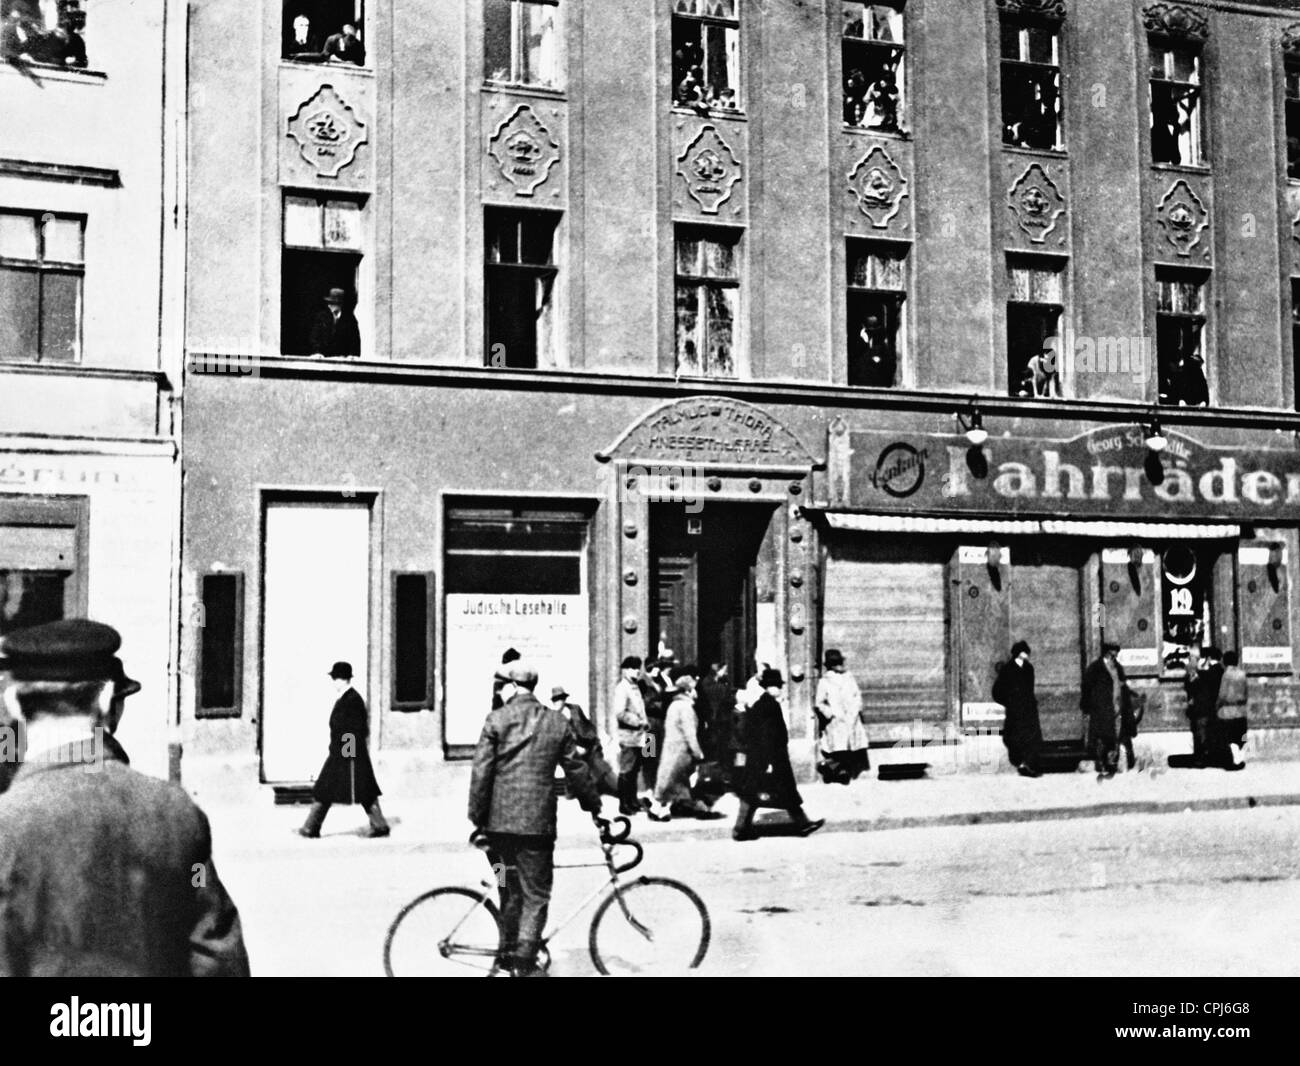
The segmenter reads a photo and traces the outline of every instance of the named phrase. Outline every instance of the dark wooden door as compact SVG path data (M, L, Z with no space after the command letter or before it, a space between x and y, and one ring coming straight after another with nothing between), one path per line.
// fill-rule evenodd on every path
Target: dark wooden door
M1023 549L1011 572L1012 639L1026 639L1031 645L1040 720L1044 739L1048 741L1078 739L1082 734L1082 718L1079 706L1083 648L1082 616L1083 612L1081 566L1072 558L1045 553L1037 555Z
M699 568L697 555L673 552L656 557L654 575L654 598L655 616L653 620L652 645L647 651L651 656L657 653L659 643L674 652L679 662L693 662L698 641Z

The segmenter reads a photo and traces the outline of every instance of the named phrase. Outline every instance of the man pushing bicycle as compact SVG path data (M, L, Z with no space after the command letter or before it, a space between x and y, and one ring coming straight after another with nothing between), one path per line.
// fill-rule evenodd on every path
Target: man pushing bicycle
M598 818L602 803L585 761L580 756L569 723L561 712L542 704L534 695L538 675L535 669L520 659L504 667L506 682L500 693L504 704L488 714L475 751L469 795L468 816L474 827L470 841L485 849L496 878L500 898L501 938L495 968L519 976L541 976L546 972L537 966L537 953L546 923L553 880L557 803L554 774L558 765L584 810Z

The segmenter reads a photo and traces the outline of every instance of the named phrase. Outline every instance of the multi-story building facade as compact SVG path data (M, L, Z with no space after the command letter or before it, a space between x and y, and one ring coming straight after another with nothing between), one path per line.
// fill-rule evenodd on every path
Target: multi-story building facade
M501 651L516 646L605 721L620 658L672 649L680 660L724 662L741 683L760 659L785 670L794 746L810 755L810 700L824 649L841 648L859 681L876 741L923 736L960 744L997 726L993 671L1017 637L1032 643L1048 739L1079 736L1078 679L1104 637L1118 641L1152 733L1184 731L1184 661L1196 642L1239 648L1254 680L1253 722L1280 729L1297 721L1294 565L1300 509L1294 278L1299 279L1300 16L1281 5L1130 0L609 0L464 0L435 4L208 0L190 7L190 225L184 581L206 624L182 633L198 679L181 693L187 748L258 769L260 781L298 785L315 769L333 659L353 661L381 749L455 758L476 741Z
M89 616L120 629L126 668L144 687L131 701L119 733L136 766L164 777L174 765L177 643L180 469L173 391L181 376L184 255L177 198L183 182L176 138L183 120L184 24L164 3L135 0L113 4L4 0L0 5L0 95L4 118L0 134L0 633L65 616Z

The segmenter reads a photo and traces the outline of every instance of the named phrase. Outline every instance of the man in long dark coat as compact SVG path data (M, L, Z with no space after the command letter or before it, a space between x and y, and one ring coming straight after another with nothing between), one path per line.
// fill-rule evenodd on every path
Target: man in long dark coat
M340 695L330 715L330 749L313 789L314 804L298 834L310 838L319 837L321 826L331 805L335 803L361 804L369 819L369 837L387 837L391 831L379 806L380 791L367 750L368 720L365 702L352 686L353 670L348 662L336 662L329 673Z
M1107 642L1103 644L1101 656L1087 667L1084 674L1081 695L1081 709L1088 720L1089 744L1099 777L1113 777L1118 767L1119 753L1126 686L1117 658L1120 647L1117 643Z
M1039 760L1042 744L1042 734L1034 686L1034 670L1030 661L1031 649L1025 641L1019 641L1012 647L1009 661L1001 668L992 688L992 698L1006 709L1002 734L1010 762L1022 776L1040 777Z
M739 811L732 835L734 840L752 840L757 835L752 825L755 808L762 806L787 810L802 836L809 835L824 826L824 819L812 820L805 813L789 759L788 734L784 714L778 699L785 684L780 670L768 668L758 678L764 694L744 713L743 751L737 755L736 789L740 800Z
M1214 752L1213 735L1215 731L1218 698L1223 674L1220 650L1213 646L1202 649L1199 662L1189 672L1189 677L1185 684L1188 698L1187 715L1190 721L1193 743L1193 757L1197 766L1204 767L1211 763Z

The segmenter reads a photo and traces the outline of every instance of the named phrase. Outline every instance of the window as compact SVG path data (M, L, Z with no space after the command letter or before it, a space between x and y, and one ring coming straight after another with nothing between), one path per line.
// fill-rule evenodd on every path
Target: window
M1287 58L1285 69L1285 121L1287 152L1287 178L1300 180L1300 59Z
M1005 17L1001 23L1001 101L1004 144L1023 148L1051 150L1061 148L1061 80L1058 31L1054 25L1026 23Z
M80 357L84 266L84 218L45 213L0 211L0 358L73 363Z
M739 284L738 233L715 227L677 226L675 235L676 265L676 374L727 377L736 376L736 332L739 313Z
M1184 271L1158 269L1156 274L1157 288L1157 325L1158 403L1173 406L1205 406L1209 400L1202 348L1202 335L1205 322L1203 277Z
M84 36L86 17L80 0L0 0L0 61L19 65L30 63L83 70L88 65Z
M430 573L394 573L392 585L393 641L393 707L400 710L415 710L429 708L433 706L434 616L434 575Z
M485 79L490 82L556 89L561 87L559 49L559 13L557 0L484 0Z
M556 319L554 295L557 272L553 256L554 235L559 216L550 212L486 208L485 213L485 240L486 366L526 369L556 365Z
M281 350L285 355L361 356L360 332L354 312L358 271L362 258L363 236L363 206L359 201L329 199L294 194L285 196L281 288Z
M201 625L198 636L198 690L197 717L238 717L240 712L243 646L242 631L243 605L243 574L222 572L206 574L201 577Z
M19 495L0 495L0 638L18 629L85 614L86 533L88 505L85 498L54 498Z
M1201 57L1196 50L1188 46L1154 39L1150 45L1151 66L1150 75L1152 161L1156 163L1199 165L1204 163L1201 136Z
M672 28L673 65L673 101L675 106L707 111L711 109L734 110L740 107L739 57L739 28L737 0L674 0Z
M297 62L347 64L363 67L366 63L366 54L362 36L364 29L364 0L285 0L282 20L283 58Z
M902 5L842 2L842 62L844 122L850 126L898 132L904 105L904 19Z
M1008 257L1007 348L1009 393L1021 397L1061 397L1060 371L1055 343L1064 306L1063 266L1035 257Z
M1295 391L1295 408L1300 411L1300 278L1291 278L1291 330L1293 346L1293 387Z
M907 284L907 249L878 242L850 239L847 250L847 300L848 384L855 386L890 387L898 384L899 365L903 354L904 306Z

